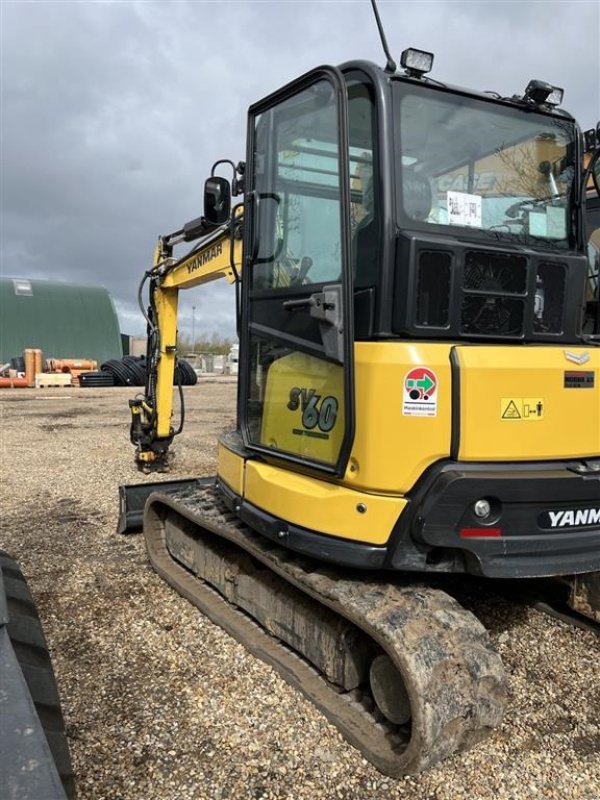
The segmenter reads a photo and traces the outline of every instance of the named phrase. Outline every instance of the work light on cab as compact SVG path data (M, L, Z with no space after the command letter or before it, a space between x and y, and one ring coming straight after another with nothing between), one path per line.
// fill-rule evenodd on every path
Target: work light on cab
M434 55L433 53L412 48L408 48L402 52L400 59L401 66L412 76L419 77L431 71L433 65Z
M546 82L538 80L530 80L525 91L524 99L537 106L544 105L557 106L562 103L564 95L564 90L558 87L555 87Z

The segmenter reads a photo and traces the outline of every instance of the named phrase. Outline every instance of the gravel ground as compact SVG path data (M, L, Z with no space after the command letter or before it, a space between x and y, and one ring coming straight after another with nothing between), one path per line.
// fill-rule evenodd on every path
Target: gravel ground
M509 674L510 700L504 725L488 742L426 774L396 781L381 776L296 692L165 585L147 566L141 536L117 537L118 485L145 479L135 470L128 435L128 389L5 390L0 396L1 430L0 545L20 560L38 604L53 657L65 713L80 797L86 800L222 800L403 798L409 800L528 800L532 798L600 800L600 687L598 677L599 638L489 595L474 609L491 631ZM234 422L236 384L230 379L205 379L187 390L187 424L178 440L172 477L210 474L214 470L216 433Z

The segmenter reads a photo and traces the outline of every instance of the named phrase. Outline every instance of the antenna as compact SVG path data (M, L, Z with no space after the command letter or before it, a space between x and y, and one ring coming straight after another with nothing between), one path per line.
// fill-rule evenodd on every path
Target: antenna
M396 62L392 59L387 42L375 0L371 0L372 7L374 12L380 36L382 44L387 60L385 71L393 73L396 72L397 68Z

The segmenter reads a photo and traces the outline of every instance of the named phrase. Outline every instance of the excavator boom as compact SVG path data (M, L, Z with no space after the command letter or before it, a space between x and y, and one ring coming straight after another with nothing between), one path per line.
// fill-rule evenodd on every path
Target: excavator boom
M131 400L131 440L136 446L136 460L141 469L163 469L166 464L166 454L176 432L173 428L173 381L177 356L177 327L179 290L194 288L222 278L231 283L239 280L241 265L241 227L243 223L243 208L239 205L232 219L219 226L208 223L203 219L188 224L175 233L160 237L154 256L153 267L145 277L149 282L150 303L145 314L148 325L147 366L147 377L144 397ZM174 244L201 236L202 240L189 254L177 260L173 256ZM208 183L214 186L216 180L212 179Z

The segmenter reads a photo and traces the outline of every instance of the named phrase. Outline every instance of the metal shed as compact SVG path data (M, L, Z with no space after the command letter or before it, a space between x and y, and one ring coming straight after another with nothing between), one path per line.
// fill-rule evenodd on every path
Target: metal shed
M20 356L26 348L41 348L45 358L89 358L101 362L122 356L122 347L117 314L111 297L105 287L87 286L52 281L32 280L20 278L0 278L0 362L6 362L13 357Z

